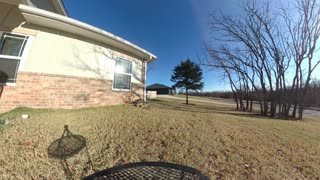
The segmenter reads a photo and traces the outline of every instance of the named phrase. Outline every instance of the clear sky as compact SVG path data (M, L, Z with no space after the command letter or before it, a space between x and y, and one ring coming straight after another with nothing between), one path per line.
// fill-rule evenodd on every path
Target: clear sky
M70 17L87 23L112 33L125 39L155 54L159 58L152 64L152 68L147 77L147 85L155 83L161 83L170 86L173 84L170 80L171 75L175 65L179 64L181 60L188 58L197 62L199 57L203 52L203 46L208 37L208 13L217 10L232 13L237 12L238 4L239 0L143 0L64 0L68 12ZM203 68L205 86L204 91L221 90L229 86L220 81L219 74L207 70Z

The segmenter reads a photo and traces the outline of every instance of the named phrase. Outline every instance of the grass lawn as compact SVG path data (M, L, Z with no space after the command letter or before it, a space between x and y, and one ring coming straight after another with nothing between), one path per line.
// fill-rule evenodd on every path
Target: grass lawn
M0 118L11 118L10 124L0 131L0 179L66 179L61 160L48 158L47 149L50 143L62 135L64 125L68 124L72 133L86 137L90 156L94 164L95 169L100 170L124 163L143 161L165 161L194 167L213 179L217 178L230 179L320 179L320 121L309 119L303 122L275 120L267 119L253 114L241 113L233 111L232 106L195 102L191 105L183 104L184 100L166 99L157 99L149 102L151 106L150 110L129 106L115 106L74 110L41 110L19 109L0 116ZM74 174L74 178L78 179L94 172L87 166L88 156L85 150L67 160ZM30 119L23 120L19 118L22 113L30 114Z

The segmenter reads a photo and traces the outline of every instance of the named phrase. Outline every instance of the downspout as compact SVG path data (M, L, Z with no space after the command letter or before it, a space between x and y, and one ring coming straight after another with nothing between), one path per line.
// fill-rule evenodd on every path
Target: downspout
M27 23L28 22L24 21L18 26L20 28L21 27Z
M143 96L144 103L148 102L147 101L147 96L146 87L147 73L147 65L148 61L152 60L153 57L151 55L148 60L143 61L144 76L144 83L143 81L144 85Z

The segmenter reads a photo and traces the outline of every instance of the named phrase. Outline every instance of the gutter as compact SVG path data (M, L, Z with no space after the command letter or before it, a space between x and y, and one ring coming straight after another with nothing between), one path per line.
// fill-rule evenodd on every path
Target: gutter
M144 88L143 93L144 101L146 104L147 100L147 90L146 86L147 74L147 66L148 62L151 62L153 57L151 55L148 60L143 61L142 65L144 69Z
M21 4L18 7L22 14L27 21L29 23L60 30L61 31L72 33L78 35L101 42L105 44L110 45L133 54L143 59L150 59L146 61L149 63L157 58L156 56L149 52L132 43L117 36L101 29L68 17L40 9ZM48 20L51 20L49 24Z

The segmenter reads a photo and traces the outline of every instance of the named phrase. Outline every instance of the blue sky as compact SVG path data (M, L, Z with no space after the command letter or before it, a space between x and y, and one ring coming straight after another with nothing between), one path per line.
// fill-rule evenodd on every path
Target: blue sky
M75 1L69 0L64 0L67 9L70 17L90 24L105 30L123 38L157 55L158 59L152 64L152 68L147 77L147 84L160 83L171 86L172 84L170 79L174 66L187 58L197 61L199 56L203 53L203 47L205 42L208 38L208 14L213 11L219 10L233 14L237 12L238 6L238 0L165 0L151 1L153 0L92 0L88 1L82 0ZM220 81L219 74L203 68L205 86L204 91L223 90L229 86Z

